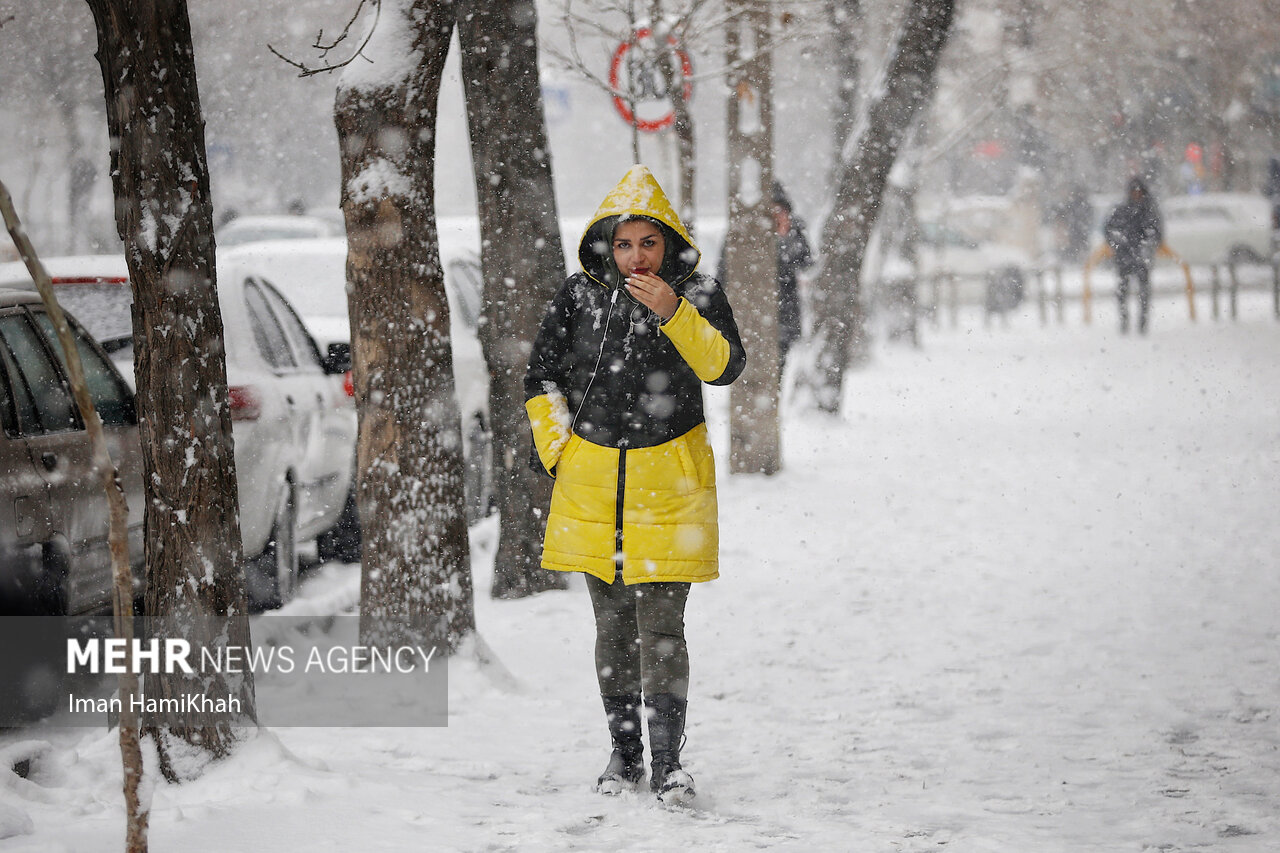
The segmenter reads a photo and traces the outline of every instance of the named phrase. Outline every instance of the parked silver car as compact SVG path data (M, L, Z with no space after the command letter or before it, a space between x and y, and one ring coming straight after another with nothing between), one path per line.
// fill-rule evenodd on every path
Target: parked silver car
M109 606L112 581L108 541L109 517L105 491L93 468L90 440L70 391L60 346L38 295L31 291L0 290L0 615L83 615ZM132 391L96 342L69 316L90 391L128 501L130 553L136 569L141 567L143 519L142 463Z
M475 217L443 217L438 220L439 245L450 312L450 328L456 392L463 423L467 517L472 524L489 513L494 504L488 423L488 375L477 334L482 298L478 253L480 228ZM273 282L297 310L301 318L322 348L351 346L346 274L347 246L345 237L314 239L293 239L258 242L230 248L220 257Z
M218 260L218 293L224 328L225 348L239 494L240 520L250 602L257 607L274 607L294 596L299 571L298 544L325 537L353 535L342 526L352 481L356 420L345 354L323 355L290 305L269 282L234 261ZM46 259L60 301L100 338L124 374L132 380L131 290L125 260L117 255ZM0 264L0 282L34 287L23 266Z
M1266 196L1243 193L1206 193L1202 194L1172 197L1159 203L1165 222L1165 241L1180 258L1189 264L1264 263L1271 257L1273 235L1271 206Z

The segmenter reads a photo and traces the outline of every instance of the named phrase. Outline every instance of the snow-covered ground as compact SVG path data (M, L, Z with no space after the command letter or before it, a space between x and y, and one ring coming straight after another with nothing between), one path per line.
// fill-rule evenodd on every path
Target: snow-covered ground
M1267 296L1249 294L1237 322L1188 321L1183 301L1161 299L1149 338L1118 336L1110 299L1097 299L1094 324L1039 327L1032 304L1005 329L968 315L959 329L925 327L923 349L877 343L873 366L850 375L843 414L834 419L791 407L785 413L785 472L773 477L721 475L722 578L693 589L687 618L693 671L686 762L701 792L692 810L669 812L641 793L606 800L590 790L609 748L592 672L590 607L583 585L521 601L476 600L479 631L512 679L465 656L450 665L451 715L448 729L269 729L196 782L154 790L150 849L206 853L240 850L820 850L1015 853L1280 849L1280 334ZM121 850L123 831L118 748L110 733L33 728L0 736L0 750L38 752L28 781L0 769L0 849L49 852ZM358 568L329 564L312 575L295 610L330 610L355 601ZM474 530L476 589L487 590L496 529L491 519ZM725 468L727 394L712 395L713 438Z

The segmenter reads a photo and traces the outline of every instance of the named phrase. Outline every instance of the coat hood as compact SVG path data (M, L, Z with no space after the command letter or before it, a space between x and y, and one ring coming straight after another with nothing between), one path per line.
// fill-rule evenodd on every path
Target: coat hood
M591 219L580 241L578 256L584 272L593 280L607 287L612 287L619 283L621 277L613 261L612 246L613 231L619 221L629 218L646 218L655 222L662 228L666 244L666 252L659 273L674 288L692 275L700 259L700 253L653 174L643 164L632 167L603 201Z

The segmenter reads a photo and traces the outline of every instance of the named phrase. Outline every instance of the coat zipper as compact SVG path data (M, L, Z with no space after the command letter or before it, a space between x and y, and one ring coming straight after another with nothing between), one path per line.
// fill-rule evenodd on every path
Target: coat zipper
M626 468L626 448L619 448L617 479L617 490L615 510L615 568L620 578L623 567L623 516Z

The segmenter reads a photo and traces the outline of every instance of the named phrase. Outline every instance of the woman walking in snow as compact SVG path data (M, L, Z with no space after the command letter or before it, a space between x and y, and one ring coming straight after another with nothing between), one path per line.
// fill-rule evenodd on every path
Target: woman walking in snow
M578 254L583 270L569 277L551 303L536 340L525 379L526 407L533 431L536 466L555 478L541 565L548 570L585 572L596 623L595 665L614 752L596 785L602 793L616 793L645 779L640 707L646 708L651 758L650 786L664 802L682 802L694 796L693 780L679 763L690 679L683 611L691 584L718 577L718 523L714 463L704 418L701 383L728 385L743 371L745 355L728 301L717 280L695 271L701 255L649 169L635 165L604 200L584 232Z

